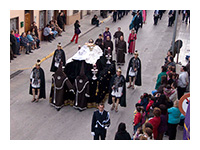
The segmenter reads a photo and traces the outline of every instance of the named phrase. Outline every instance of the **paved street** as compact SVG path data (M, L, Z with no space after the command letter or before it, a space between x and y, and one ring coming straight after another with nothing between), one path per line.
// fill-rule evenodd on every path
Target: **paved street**
M15 76L10 79L10 139L13 140L92 140L93 138L91 134L91 121L93 112L96 108L91 108L84 111L80 112L69 106L63 107L59 112L54 108L49 105L49 97L51 85L51 75L50 68L52 57L42 62L41 67L45 70L46 86L46 95L47 99L41 100L37 103L31 103L32 97L29 93L29 80L31 69L30 69L35 63L37 59L41 59L47 56L56 49L58 41L62 43L67 59L74 55L77 51L78 45L84 45L90 38L97 39L99 34L104 32L106 26L110 27L110 31L112 34L112 41L113 39L113 34L117 31L117 27L121 27L125 37L125 41L127 41L130 32L128 27L132 19L131 13L115 23L112 22L112 17L105 19L101 18L99 19L104 21L99 27L95 27L90 24L91 19L95 13L99 16L99 11L97 11L92 14L83 18L80 22L82 32L80 36L78 44L69 43L73 34L73 25L66 26L66 32L62 33L63 37L59 37L51 43L45 42L41 42L41 48L28 56L23 54L10 63L10 75L21 69L25 68L21 73ZM170 47L173 34L173 27L167 27L168 23L168 12L167 10L160 21L159 19L157 27L153 25L153 11L147 11L147 20L143 27L139 29L137 37L136 45L142 64L142 86L135 89L136 90L127 89L126 93L127 103L127 107L123 108L119 107L119 112L115 114L115 111L110 111L110 104L109 106L106 100L105 109L111 112L110 113L111 119L111 125L107 132L106 140L113 140L119 124L121 122L125 122L127 127L127 131L132 134L133 111L135 110L135 104L144 92L151 93L155 86L157 76L160 72L167 52ZM181 22L180 15L177 30L177 38L182 39L184 44L180 54L180 61L185 64L184 58L190 48L190 25L186 25ZM122 74L125 75L128 63L132 55L126 54L126 63L122 68ZM182 131L178 127L177 139L182 140ZM164 139L168 139L168 137L164 137Z

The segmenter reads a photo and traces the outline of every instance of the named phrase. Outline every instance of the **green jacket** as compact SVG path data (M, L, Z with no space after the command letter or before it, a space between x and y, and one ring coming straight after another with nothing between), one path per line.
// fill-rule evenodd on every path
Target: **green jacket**
M157 80L155 88L157 90L161 84L161 77L165 75L166 77L166 72L160 72L162 73L158 74Z

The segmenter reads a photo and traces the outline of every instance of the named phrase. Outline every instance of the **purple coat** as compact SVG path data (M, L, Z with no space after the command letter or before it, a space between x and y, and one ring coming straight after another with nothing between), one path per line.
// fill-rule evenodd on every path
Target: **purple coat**
M108 30L108 32L106 31L103 33L104 41L106 41L106 37L109 36L111 41L111 34Z
M165 115L161 114L160 119L161 117L161 121L160 124L158 128L158 133L163 133L167 131L168 127L167 126L168 118L168 114Z

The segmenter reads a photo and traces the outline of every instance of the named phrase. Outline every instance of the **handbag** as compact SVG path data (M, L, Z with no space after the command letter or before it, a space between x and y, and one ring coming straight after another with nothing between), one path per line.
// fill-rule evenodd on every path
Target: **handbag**
M78 27L75 31L75 33L79 35L81 32L79 28Z

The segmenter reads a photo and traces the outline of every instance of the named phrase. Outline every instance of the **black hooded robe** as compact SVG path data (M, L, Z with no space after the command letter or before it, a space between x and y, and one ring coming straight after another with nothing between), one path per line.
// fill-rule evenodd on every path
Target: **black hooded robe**
M141 61L138 57L139 63L139 67L137 71L138 71L136 76L135 85L140 86L142 85L141 78ZM128 69L127 68L126 82L129 82L129 71L131 66L132 60L135 58L133 57L132 57L129 62Z
M123 75L121 75L123 78L123 82L122 80L123 84L123 93L122 91L123 94L120 98L120 99L119 103L121 107L126 107L126 88L125 79ZM116 73L111 79L110 81L109 94L108 104L112 104L112 97L111 92L112 94L112 88L114 80L117 76Z
M86 109L87 109L88 98L90 97L89 88L89 81L87 76L85 75L84 70L84 63L86 62L82 62L81 71L80 70L80 75L76 77L74 85L75 85L76 94L75 95L74 108L79 110L82 111Z
M50 95L50 104L56 108L58 110L60 110L64 105L65 97L65 93L67 89L70 91L74 91L73 88L72 84L71 83L66 75L62 70L62 66L63 65L59 66L58 70L52 75L52 83Z
M40 92L39 99L43 98L46 99L45 84L45 76L44 72L42 68L39 69L40 75ZM32 95L33 95L32 90L32 86L30 83L29 94ZM36 68L35 66L32 70L32 73ZM35 90L35 95L37 95L37 90Z
M53 72L57 72L55 71L59 68L55 66L55 57L57 52L60 51L61 51L61 61L63 64L64 67L66 63L65 53L61 48L60 50L56 49L54 53L51 66L50 71ZM60 62L59 61L59 63L60 63Z

